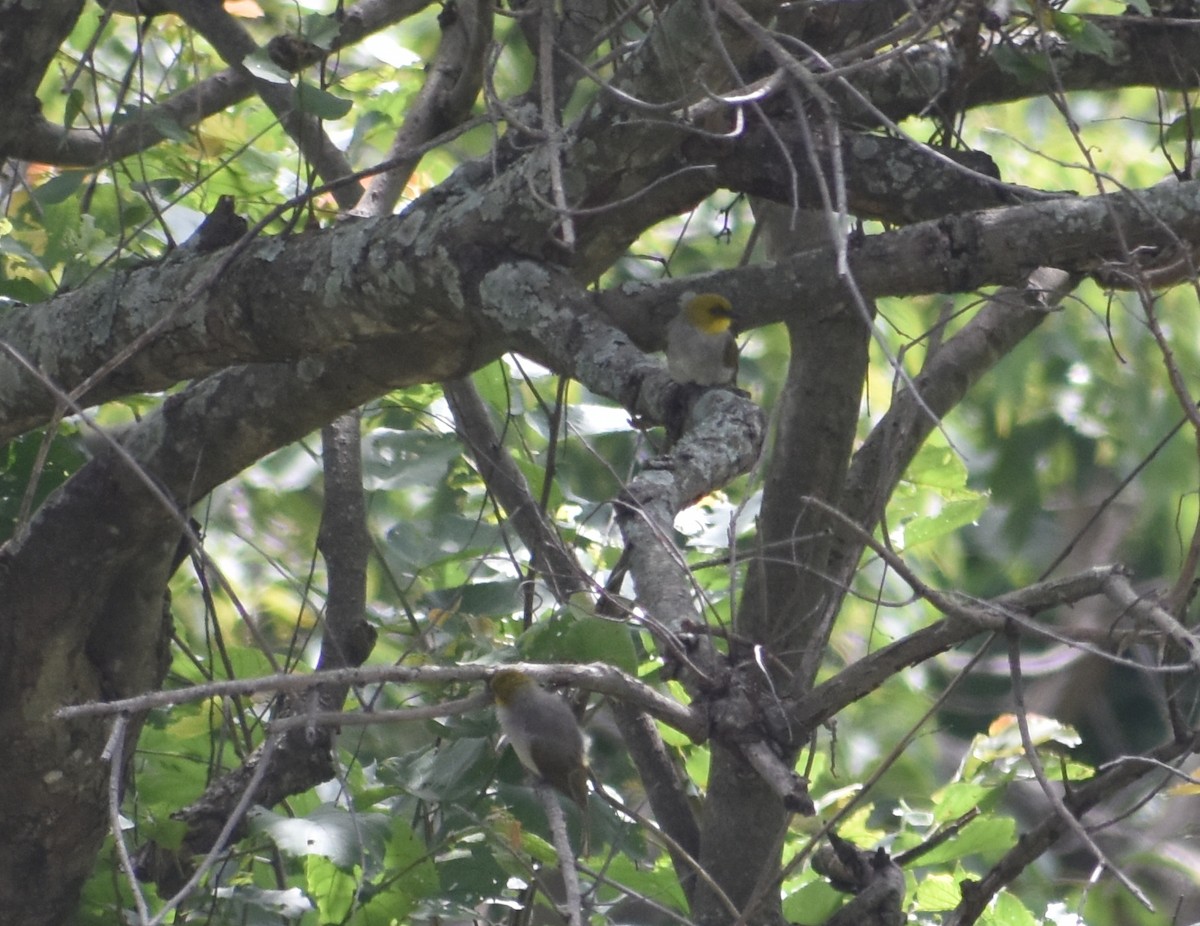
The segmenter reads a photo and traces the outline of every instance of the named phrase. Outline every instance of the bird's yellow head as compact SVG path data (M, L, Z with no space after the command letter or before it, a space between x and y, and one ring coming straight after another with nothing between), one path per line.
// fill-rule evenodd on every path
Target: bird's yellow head
M503 706L510 704L519 692L535 685L534 681L526 674L517 670L509 669L497 671L490 679L489 686L497 703Z
M729 330L733 319L732 305L728 299L716 293L702 293L697 295L689 293L684 296L683 312L689 323L694 327L706 334L715 335Z

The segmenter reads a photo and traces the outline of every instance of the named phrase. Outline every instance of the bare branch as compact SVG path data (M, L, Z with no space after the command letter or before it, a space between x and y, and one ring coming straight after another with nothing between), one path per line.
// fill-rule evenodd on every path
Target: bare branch
M1120 867L1113 864L1076 817L1074 811L1068 808L1047 777L1030 732L1021 679L1019 636L1014 625L1010 624L1007 630L1010 671L1015 711L1025 758L1055 814L1068 830L1081 840L1098 862L1114 874L1121 883L1148 910L1154 913L1154 906L1140 889L1129 878Z
M363 685L379 683L439 683L484 681L500 668L520 671L539 681L565 684L601 693L634 704L700 743L708 736L705 721L695 709L686 707L607 664L565 665L516 663L503 666L481 665L409 667L401 666L376 666L340 669L304 674L290 674L217 682L170 691L158 691L135 697L105 702L93 702L62 707L54 715L63 720L130 713L139 714L151 710L199 700L260 692L303 693L324 685Z

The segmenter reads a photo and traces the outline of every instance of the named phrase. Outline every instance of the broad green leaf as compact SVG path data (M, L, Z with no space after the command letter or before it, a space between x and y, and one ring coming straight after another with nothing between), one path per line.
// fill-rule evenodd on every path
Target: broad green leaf
M364 926L388 926L392 923L403 923L419 901L437 894L439 889L438 869L425 846L405 821L393 820L391 835L378 874L361 886L358 896L362 906L350 922Z
M1009 816L989 815L972 820L957 835L919 857L914 864L924 867L959 861L974 855L982 856L989 863L993 861L1013 844L1016 837L1016 823Z
M300 109L325 120L337 120L348 114L354 105L352 100L338 97L314 85L302 80L297 87L297 99Z
M323 49L330 50L341 31L341 24L336 16L317 14L310 14L303 17L301 33L306 40Z
M940 823L946 823L956 819L978 807L981 802L994 791L991 787L971 781L957 781L948 785L935 794L933 798L936 810L935 819Z
M478 738L461 738L441 742L436 748L418 753L415 758L404 755L388 765L385 780L394 782L413 794L430 801L449 801L477 797L488 784L491 769L495 761L492 740Z
M803 885L783 899L783 912L787 921L803 926L818 926L823 923L851 898L847 895L837 891L824 879Z
M637 672L637 658L628 623L595 617L561 616L553 620L540 623L524 634L519 642L524 657L533 661L550 662L575 662L580 663L601 662L616 666L630 673Z
M1023 905L1019 898L1007 890L1001 890L989 905L979 920L980 926L1039 926L1039 919Z
M680 913L687 913L687 903L677 876L665 857L661 856L656 864L648 866L626 854L618 854L609 864L608 871L613 881L622 888L628 888L637 893Z
M275 63L264 48L259 48L242 60L242 64L254 77L274 83L291 83L292 75Z
M11 536L26 493L30 492L33 505L39 504L68 479L86 460L73 426L61 425L39 467L39 457L44 439L41 431L30 432L11 441L0 449L0 543Z
M438 857L436 861L442 896L470 907L483 899L503 895L510 874L498 864L498 858L507 857L507 853L499 853L479 839L459 844Z
M304 867L307 892L316 902L321 923L338 923L343 921L354 905L359 880L322 855L312 854L305 858Z
M948 874L930 874L919 879L914 898L914 909L924 912L936 912L952 910L961 899L961 891L957 878Z
M427 487L441 481L454 463L462 458L462 446L453 435L432 433L420 430L399 430L383 427L374 429L364 437L363 450L364 470L371 488L395 488L415 486Z
M42 205L53 205L63 202L74 194L80 188L87 173L83 171L73 170L66 170L34 189L34 196Z
M1061 35L1068 40L1071 46L1086 54L1099 56L1109 63L1114 63L1115 49L1112 37L1095 23L1083 17L1055 10L1051 15L1054 28Z
M1168 141L1183 141L1190 138L1194 139L1200 137L1200 108L1190 107L1182 114L1169 123L1163 137Z

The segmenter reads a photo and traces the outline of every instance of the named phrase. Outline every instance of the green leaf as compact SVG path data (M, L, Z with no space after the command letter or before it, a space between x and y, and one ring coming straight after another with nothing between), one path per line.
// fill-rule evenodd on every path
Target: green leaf
M936 873L925 876L918 884L914 899L915 910L927 912L952 910L961 900L961 891L957 878L949 874Z
M421 430L403 430L382 427L372 430L363 440L363 465L368 487L373 489L418 486L424 488L441 481L450 469L462 457L462 446L454 435L433 433Z
M1038 926L1040 921L1032 912L1028 910L1018 897L1006 890L1002 890L996 896L980 918L979 923L983 926Z
M189 142L192 137L192 133L169 114L161 109L155 108L148 111L147 116L150 123L164 138L179 142Z
M312 855L305 859L305 876L308 893L316 902L321 923L339 923L343 921L353 906L358 886L357 879L341 869L331 861L320 855Z
M906 471L889 504L888 519L893 531L892 542L906 550L946 535L978 520L988 506L990 496L966 488L968 475L966 467L958 453L951 448L932 441L919 451Z
M182 846L184 838L188 831L188 824L183 821L169 818L152 817L140 827L140 835L147 839L151 840L159 847L170 850L177 850Z
M381 772L382 779L396 784L415 796L431 801L450 801L478 796L486 788L495 760L491 740L482 738L464 737L443 742L438 748L396 757Z
M958 452L932 438L917 453L904 473L904 480L913 483L935 488L960 489L966 486L968 475L966 466Z
M502 895L510 875L497 862L497 853L493 846L479 842L467 842L438 857L438 871L440 878L442 896L466 905L473 905L483 899Z
M1111 36L1092 21L1079 16L1058 11L1052 11L1052 20L1055 30L1066 39L1071 46L1082 53L1100 57L1109 63L1115 63L1115 47Z
M228 646L226 656L231 673L231 678L248 678L273 674L274 668L263 652L256 647ZM217 678L225 678L225 660L221 660Z
M437 869L426 845L406 822L393 820L391 836L386 847L384 870L399 884L403 885L410 896L425 897L435 895L440 887Z
M785 920L802 926L816 926L824 922L849 900L847 895L836 890L826 881L822 879L804 885L787 896L783 902L783 912Z
M64 114L62 123L64 128L71 128L75 120L82 111L84 106L84 96L82 91L78 88L73 88L69 94L65 103Z
M563 656L568 660L581 663L600 662L615 666L631 674L637 671L637 655L629 627L626 623L593 617L572 620L562 635Z
M1190 107L1182 114L1174 119L1167 128L1164 134L1165 141L1185 141L1191 138L1200 137L1200 107Z
M423 570L436 565L469 560L497 540L499 533L498 526L456 514L429 519L411 519L399 522L387 533L385 555L390 563L404 573ZM455 593L461 590L443 588L432 604L451 610Z
M243 59L242 64L254 77L274 83L291 83L292 75L275 63L264 48L259 48Z
M957 835L919 857L914 864L922 866L932 866L954 861L960 861L968 856L979 855L989 862L996 858L1012 845L1016 837L1015 822L1012 818L1000 816L989 816L976 819L967 824Z
M631 889L639 895L647 897L680 913L687 913L687 901L673 868L668 864L665 856L661 856L655 865L647 866L627 854L617 854L607 866L607 872L613 881L622 887Z
M1008 43L998 46L992 53L992 58L1001 70L1025 84L1037 84L1049 74L1049 66L1045 56L1039 52L1022 50Z
M314 13L304 17L301 24L301 35L309 42L327 51L332 49L333 43L341 33L341 25L335 17L327 15Z
M956 819L976 808L986 796L992 793L993 788L971 781L961 781L950 784L933 796L936 809L935 818L938 822L945 823Z
M362 885L357 894L362 906L349 922L363 926L389 926L393 923L406 922L419 900L440 894L440 883L436 866L426 847L407 823L401 820L393 820L393 829L376 876Z
M34 198L43 205L53 205L63 202L71 196L79 189L87 175L85 171L70 170L65 171L38 187L33 192Z
M35 507L68 479L87 460L79 447L74 426L62 425L59 429L38 469L44 435L42 431L31 432L14 439L0 449L0 543L11 536L27 489L34 488L32 497ZM32 485L35 473L38 479L36 486Z
M944 498L938 512L930 516L915 518L903 525L903 534L895 540L902 549L909 550L916 546L944 536L976 522L988 507L988 496L970 493L968 497L956 499Z
M300 81L297 91L297 101L300 109L324 120L337 120L348 114L353 106L353 101L338 97L305 81Z
M431 612L435 610L442 612L460 612L480 616L508 616L520 607L522 583L518 580L497 580L439 589L422 598L421 605Z

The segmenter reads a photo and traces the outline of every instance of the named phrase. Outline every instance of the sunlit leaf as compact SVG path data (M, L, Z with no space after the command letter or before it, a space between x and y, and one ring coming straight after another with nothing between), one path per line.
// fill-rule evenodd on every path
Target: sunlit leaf
M958 881L950 874L929 874L919 879L914 901L915 910L928 912L952 910L960 902L962 895Z
M1020 899L1009 891L1003 889L996 896L993 902L984 912L978 921L983 926L1039 926L1039 919L1021 903Z
M342 922L354 903L358 885L356 878L325 857L317 854L311 854L304 860L304 867L308 894L315 899L319 915L322 923Z
M267 834L282 851L295 856L318 855L345 869L362 862L364 854L380 854L389 825L388 817L380 814L353 813L330 805L323 805L304 817L289 817L259 808L247 816L251 831Z

